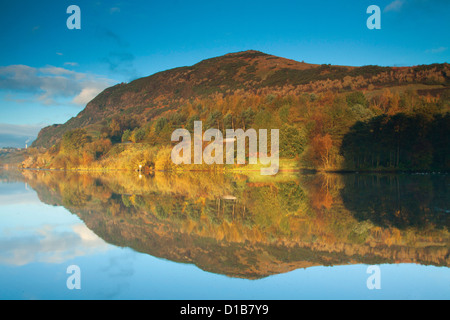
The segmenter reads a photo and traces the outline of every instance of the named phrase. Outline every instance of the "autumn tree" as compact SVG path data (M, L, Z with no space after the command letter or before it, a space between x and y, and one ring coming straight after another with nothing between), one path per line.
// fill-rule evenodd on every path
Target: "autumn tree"
M328 133L324 135L318 135L313 138L310 145L311 150L312 154L311 156L313 161L317 166L326 169L332 168L331 167L332 160L331 155L331 151L333 146L333 142L331 137Z

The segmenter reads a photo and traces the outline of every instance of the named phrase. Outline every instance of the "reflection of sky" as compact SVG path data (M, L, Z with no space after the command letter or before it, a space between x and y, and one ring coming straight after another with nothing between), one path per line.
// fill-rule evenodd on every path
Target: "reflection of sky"
M64 208L48 206L40 202L35 192L25 188L24 183L1 183L0 188L0 204L1 208L0 215L0 264L20 266L35 262L54 263L59 263L72 258L104 250L108 247L106 243L87 228L77 216L69 214Z
M368 275L366 265L327 267L316 267L302 269L257 280L236 279L203 271L193 265L176 263L136 252L128 248L120 248L107 244L86 227L79 218L61 207L48 206L39 201L34 191L26 191L24 184L14 184L7 188L0 184L0 299L275 299L450 299L450 268L409 264L393 265L381 265L381 290L368 290L366 284ZM67 290L67 266L77 264L81 270L81 290ZM8 195L15 195L14 202Z

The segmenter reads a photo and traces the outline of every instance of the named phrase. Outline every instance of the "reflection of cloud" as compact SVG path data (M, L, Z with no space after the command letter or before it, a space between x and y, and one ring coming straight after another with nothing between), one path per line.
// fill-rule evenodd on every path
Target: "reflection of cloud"
M71 231L66 230L62 231L57 229L55 225L46 225L37 230L33 229L31 234L18 237L4 238L0 238L0 263L4 264L20 266L35 262L52 263L61 263L70 259L107 250L108 246L102 239L97 236L83 224L77 224L73 226ZM29 233L31 230L7 230L3 235Z
M108 299L114 299L129 287L129 279L133 276L135 272L134 268L133 263L135 256L134 252L126 250L122 252L119 256L111 256L109 259L109 263L104 267L100 269L100 272L108 277L110 285L108 288L103 288L100 295Z
M82 240L88 242L94 242L98 240L99 238L96 234L89 229L83 224L76 224L78 225L74 225L73 228L74 232L79 235Z
M125 252L119 257L109 257L109 264L101 270L107 274L111 277L128 277L134 275L134 270L132 266L132 261L131 261L134 257L133 253Z
M34 95L33 100L37 99L44 104L57 104L57 100L61 98L72 98L73 103L78 104L87 104L86 98L91 98L94 92L97 94L107 87L113 84L113 80L100 77L97 75L77 72L63 68L52 66L48 66L40 68L36 68L24 65L12 65L0 67L0 90L9 91L15 93L24 93ZM86 92L91 93L86 96Z
M35 196L30 196L31 192L23 192L25 193L15 194L1 194L0 197L0 205L4 206L5 205L29 204L38 204L40 203L39 199Z

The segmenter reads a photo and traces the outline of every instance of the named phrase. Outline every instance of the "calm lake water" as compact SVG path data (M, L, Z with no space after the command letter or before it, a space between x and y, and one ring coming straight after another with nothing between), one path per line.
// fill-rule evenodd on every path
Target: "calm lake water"
M71 173L27 170L22 172L0 170L0 299L450 299L450 240L449 225L450 203L450 174L347 174L343 175L299 174L280 174L274 177L196 173L173 175L159 173L154 176L141 176L133 173L95 174ZM81 290L67 288L67 268L72 265L79 266ZM368 289L368 278L370 284L379 283L380 288ZM378 272L368 272L369 266L379 266Z

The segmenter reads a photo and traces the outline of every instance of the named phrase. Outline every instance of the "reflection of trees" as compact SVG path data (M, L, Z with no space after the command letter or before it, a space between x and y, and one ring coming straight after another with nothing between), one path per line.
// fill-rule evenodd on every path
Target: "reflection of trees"
M177 175L140 176L129 174L86 174L62 172L24 171L25 179L37 192L43 202L61 205L80 216L88 227L108 242L176 261L192 262L207 270L244 277L259 277L300 267L349 263L373 263L397 261L400 255L405 262L419 262L448 265L448 242L450 238L447 228L443 228L443 220L434 215L432 207L449 208L445 181L418 176L413 184L401 177L388 183L386 176L378 176L376 183L367 178L351 175L307 175L279 177L241 176L189 172ZM397 184L401 191L401 214L396 217L394 193ZM417 209L419 217L407 215ZM415 194L417 199L407 202Z
M440 229L449 227L448 213L444 212L449 208L450 203L448 185L450 179L446 176L390 175L348 175L344 177L345 187L342 191L342 198L346 207L351 211L358 220L370 220L375 224L384 228L395 227L403 230L410 227L421 229L433 227Z
M63 205L68 207L81 208L87 204L91 199L91 195L78 188L79 187L75 186L73 187L75 188L67 187L62 190Z
M301 204L305 202L306 198L304 192L299 183L291 181L290 182L280 183L277 184L278 194L279 192L279 198L281 205L285 208L287 212L296 212L301 206Z

